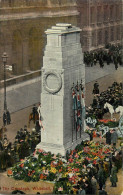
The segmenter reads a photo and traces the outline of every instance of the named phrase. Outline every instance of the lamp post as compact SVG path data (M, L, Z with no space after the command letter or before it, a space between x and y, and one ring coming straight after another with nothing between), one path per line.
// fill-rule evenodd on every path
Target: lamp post
M8 56L6 52L4 52L2 56L2 60L4 65L4 110L7 111L7 107L6 94L6 65Z

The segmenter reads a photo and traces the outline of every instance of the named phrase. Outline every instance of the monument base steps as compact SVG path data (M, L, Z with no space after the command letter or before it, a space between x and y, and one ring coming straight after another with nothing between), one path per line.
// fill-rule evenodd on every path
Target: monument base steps
M65 156L67 151L69 151L75 149L75 147L83 141L86 140L90 140L90 138L88 134L83 132L81 138L79 138L76 140L74 140L72 144L68 142L67 144L61 145L57 144L49 143L42 142L37 145L36 149L42 149L47 152L51 151L50 152L57 155L59 153L63 156Z

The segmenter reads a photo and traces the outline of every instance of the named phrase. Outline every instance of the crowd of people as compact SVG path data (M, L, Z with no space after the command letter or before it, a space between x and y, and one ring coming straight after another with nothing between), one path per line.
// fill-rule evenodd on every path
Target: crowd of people
M26 125L18 131L16 135L13 143L9 142L9 141L6 134L3 135L0 140L0 170L2 171L7 170L5 169L12 166L16 163L20 161L20 159L23 159L28 156L32 154L35 150L37 144L40 143L41 140L40 131L37 127L37 125L36 123L35 128L33 128L31 132L27 130L27 126Z
M83 175L82 176L82 180L81 180L76 184L75 185L77 189L76 194L87 195L106 195L108 194L105 190L107 178L109 177L110 178L111 186L109 187L117 187L118 178L117 175L118 171L122 166L122 148L118 146L118 148L116 148L116 144L118 140L117 133L115 130L112 130L112 132L108 131L106 135L106 143L107 145L111 145L112 150L109 152L108 151L104 161L100 160L100 162L95 164L90 164L89 159L88 161L86 157L84 161L84 165L82 168ZM73 194L73 191L69 193Z
M117 187L118 178L117 175L118 171L122 166L122 149L120 148L116 148L117 147L112 144L112 149L109 153L108 151L107 154L104 160L100 160L99 163L93 164L86 158L84 160L82 167L82 173L81 178L78 182L74 184L73 189L70 193L71 194L91 195L106 195L108 194L105 189L106 187L106 182L108 177L110 178L111 186L109 187Z
M99 95L99 85L96 81L97 88L95 87L95 83L94 85L94 89L96 90L94 90L93 89L94 96L92 104L88 107L86 109L86 114L87 118L89 116L94 116L99 119L102 119L105 113L108 112L108 109L104 109L104 104L107 102L111 105L113 106L114 110L120 105L122 106L122 101L123 97L122 90L122 83L120 83L114 82L110 88L109 86L107 90L102 92ZM96 93L94 92L95 91L96 91Z
M9 125L11 122L11 118L10 113L8 110L3 112L3 125L1 129L0 130L0 160L1 158L0 165L0 171L4 171L7 168L13 165L21 159L23 159L28 156L32 154L35 150L37 144L40 143L41 139L41 132L40 134L41 127L39 123L39 116L38 118L39 113L40 103L38 109L37 106L34 104L32 108L31 119L32 120L33 120L35 126L30 133L30 131L28 129L27 131L27 126L25 124L23 129L22 127L20 130L18 130L13 143L9 142L6 133L7 130L6 125Z
M87 66L91 66L92 68L92 66L97 64L98 62L101 68L105 67L104 66L104 63L107 63L107 65L110 65L112 62L115 66L116 71L118 69L118 65L122 65L123 64L122 59L122 47L120 45L116 46L112 45L108 45L105 49L101 49L97 51L87 52L89 51L85 52L84 53L84 62Z

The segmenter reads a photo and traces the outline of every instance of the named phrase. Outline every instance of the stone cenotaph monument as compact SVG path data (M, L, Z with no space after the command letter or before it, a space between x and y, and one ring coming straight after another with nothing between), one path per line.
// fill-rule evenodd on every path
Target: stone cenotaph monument
M83 62L82 48L80 42L80 33L81 29L71 25L71 24L58 23L50 29L45 32L47 35L47 44L45 48L43 60L42 76L41 87L41 114L43 119L42 123L43 125L43 129L41 129L41 143L37 144L37 148L41 148L48 152L49 151L56 154L59 153L64 156L67 150L74 149L76 145L81 143L83 139L84 140L89 138L86 133L85 134L82 127L80 130L75 130L73 123L74 118L73 115L73 110L72 108L73 104L72 89L73 83L82 83L83 87L85 84L85 66Z

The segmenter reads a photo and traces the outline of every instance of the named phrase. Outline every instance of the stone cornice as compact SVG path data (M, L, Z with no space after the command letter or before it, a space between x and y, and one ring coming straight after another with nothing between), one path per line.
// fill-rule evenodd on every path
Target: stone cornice
M28 13L24 13L18 14L20 13L12 14L6 14L0 15L0 21L16 20L27 19L39 18L43 17L41 18L46 17L55 17L70 16L74 16L79 15L79 12L76 10L66 10L68 11L64 11L52 12L50 11L42 13L39 12L35 13L36 12Z

